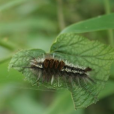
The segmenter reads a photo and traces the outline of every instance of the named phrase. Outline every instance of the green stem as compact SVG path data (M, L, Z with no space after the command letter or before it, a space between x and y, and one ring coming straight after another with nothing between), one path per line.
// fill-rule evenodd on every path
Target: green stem
M62 5L62 3L63 5L62 0L57 0L57 6L58 4L57 9L57 11L59 23L60 30L63 30L65 28L65 24L63 12Z
M1 64L11 59L12 55L9 56L5 58L0 60L0 64Z
M109 42L111 46L114 46L114 40L113 35L113 31L114 30L110 29L108 31ZM105 10L106 14L110 14L110 4L109 0L104 0Z
M13 50L17 49L17 47L10 43L2 41L0 41L0 46L1 46L11 51L15 51Z

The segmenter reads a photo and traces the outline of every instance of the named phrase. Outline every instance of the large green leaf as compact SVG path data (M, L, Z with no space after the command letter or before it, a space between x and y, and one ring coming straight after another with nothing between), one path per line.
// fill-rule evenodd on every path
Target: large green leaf
M78 33L82 33L96 31L105 30L110 29L114 29L114 13L111 13L113 14L99 16L88 20L73 24L64 29L61 33L73 32Z
M68 85L68 89L71 91L74 103L75 103L75 108L84 108L93 103L96 103L97 99L97 96L101 90L104 86L105 80L106 82L109 76L110 67L114 59L114 49L109 46L107 46L96 41L90 41L87 39L83 37L79 36L74 33L65 33L67 34L63 34L59 35L57 39L51 48L51 52L54 53L55 57L60 58L63 60L67 60L70 63L80 66L89 67L93 69L91 73L90 72L90 77L94 79L96 83L95 84L91 84L87 83L86 85L83 81L81 87L79 86L67 83ZM75 83L74 81L73 83Z
M98 94L104 86L104 85L108 78L110 73L110 67L114 59L114 49L109 46L99 43L101 42L95 41L90 41L87 39L83 37L79 36L74 33L65 33L67 34L62 34L58 36L56 41L55 42L52 46L50 50L50 55L54 55L54 57L62 60L67 62L72 65L84 67L90 67L92 70L89 75L95 82L96 83L91 83L93 84L86 82L86 83L82 80L81 79L78 85L73 79L71 84L66 77L66 80L61 79L61 76L57 78L60 80L54 81L53 85L49 82L45 82L41 80L40 79L37 83L42 86L45 86L49 88L68 88L72 94L73 100L75 104L75 108L84 108L88 106L93 103L96 103ZM33 73L30 68L23 68L26 67L30 67L30 63L32 58L41 58L47 54L42 50L38 49L30 49L32 50L27 50L21 51L15 54L12 59L10 63L9 68L13 67L13 68L18 70L24 74L27 80L28 80L33 83L36 83L37 77L38 74Z

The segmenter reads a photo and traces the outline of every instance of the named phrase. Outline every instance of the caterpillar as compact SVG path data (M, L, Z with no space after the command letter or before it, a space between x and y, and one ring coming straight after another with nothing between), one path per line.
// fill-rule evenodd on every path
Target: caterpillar
M35 82L39 81L46 82L51 82L52 85L54 81L54 80L58 80L58 77L62 79L63 82L70 80L70 83L73 83L71 82L72 80L79 83L81 82L78 80L84 80L84 82L89 81L94 82L94 80L89 76L89 72L90 72L93 70L89 67L85 67L85 68L73 65L68 64L68 62L63 60L60 60L49 55L48 56L41 58L35 59L37 58L31 57L34 58L30 60L30 65L28 66L23 67L24 69L26 68L30 68L30 69L35 76L37 77L37 81Z

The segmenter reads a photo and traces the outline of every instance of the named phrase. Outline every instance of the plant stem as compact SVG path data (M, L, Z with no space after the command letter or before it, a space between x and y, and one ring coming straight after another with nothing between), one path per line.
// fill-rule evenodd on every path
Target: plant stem
M10 43L6 42L0 40L0 46L1 46L11 51L15 51L13 50L17 49L17 47Z
M114 30L110 29L108 31L109 42L111 46L114 46L114 40L113 35L113 31ZM110 4L109 0L104 0L105 10L106 14L110 14Z
M12 56L11 55L5 58L0 60L0 64L1 64L11 59Z
M63 12L62 5L62 0L57 0L57 10L58 18L59 22L60 30L63 30L65 28L65 24Z

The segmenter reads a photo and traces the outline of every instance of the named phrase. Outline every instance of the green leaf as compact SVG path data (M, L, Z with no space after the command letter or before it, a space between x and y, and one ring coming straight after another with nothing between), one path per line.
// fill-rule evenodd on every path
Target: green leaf
M45 86L48 88L57 88L55 89L64 88L68 88L72 94L73 100L75 104L75 108L77 109L80 108L84 108L88 106L93 103L96 103L98 94L102 89L109 76L110 72L110 67L114 59L114 49L109 46L104 45L97 41L90 41L87 39L83 37L79 36L74 33L68 33L66 34L62 34L57 37L57 39L53 45L52 45L50 54L48 54L55 57L55 58L63 60L66 64L66 60L70 65L74 64L73 65L82 67L86 68L88 67L92 69L92 71L88 75L93 79L95 83L90 83L82 81L84 80L79 80L79 83L75 82L77 81L72 80L72 83L69 83L69 81L66 77L66 80L63 80L61 76L58 77L58 80L54 80L54 82L52 85L50 82L46 82L42 81L42 79L38 81L37 79L38 77L38 72L36 73L34 73L31 69L26 67L31 67L31 60L36 59L36 60L39 59L45 58L47 54L42 50L38 49L34 49L21 51L15 54L12 59L9 66L9 69L13 67L15 69L16 69L24 74L27 80L28 80L32 83L37 83L41 86Z
M103 90L100 94L99 97L100 95L100 99L102 99L106 97L110 96L114 94L114 89L111 87L114 87L114 81L109 79L109 80L106 84L104 89Z
M0 26L1 35L2 34L11 33L20 32L21 30L21 32L26 30L33 29L37 29L41 30L42 29L48 31L55 32L56 30L56 26L55 28L56 24L56 23L52 21L51 21L48 19L40 18L36 17L38 18L33 19L35 18L31 18L21 21L23 20L19 21L7 22L7 23L3 21L1 22L0 23L1 28ZM48 26L45 26L46 25ZM16 28L18 29L15 29Z
M30 63L32 58L37 58L42 56L44 56L42 55L46 53L42 50L40 49L32 49L30 50L24 50L17 53L13 56L11 60L9 65L9 69L13 67L15 69L21 72L25 75L25 79L31 82L31 83L35 83L37 79L37 77L32 73L34 72L31 72L30 68L23 68L26 67L30 67Z
M75 110L73 104L71 97L70 92L66 90L64 91L65 90L62 90L58 91L58 92L56 96L55 95L55 99L54 102L48 107L50 108L47 108L43 114L63 114L64 111L64 114L77 114L75 113L80 114L84 114L84 110L83 109L79 110Z
M90 41L87 39L83 37L79 36L74 33L65 33L67 34L62 34L57 37L57 39L51 48L51 53L54 53L55 57L60 58L65 61L66 60L74 65L82 66L83 67L88 67L92 68L92 72L90 73L90 77L95 80L96 83L94 84L88 84L90 83L85 84L84 82L81 82L81 87L76 85L74 81L73 80L71 85L67 82L68 87L72 94L73 100L75 104L75 108L84 108L88 106L93 103L96 103L98 94L102 89L109 76L110 67L114 59L114 49L109 46L99 43L101 42L95 41Z
M114 61L111 67L111 75L114 79Z
M99 16L92 19L91 19L77 23L71 25L64 29L61 33L75 32L76 33L82 33L96 31L105 30L110 29L114 29L114 13L111 13L113 14Z
M36 114L43 114L44 110L44 106L43 106L38 102L36 101L38 100L33 99L33 96L32 98L28 92L26 93L25 91L23 95L22 93L15 98L15 96L10 102L10 106L11 108L10 109L14 110L16 114L33 114L31 113Z
M0 7L0 11L6 10L14 6L22 3L28 0L14 0L16 1L12 0L14 1L9 0L11 1L5 4L2 4Z

